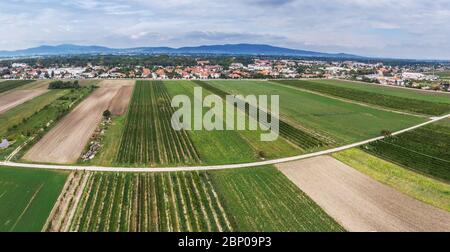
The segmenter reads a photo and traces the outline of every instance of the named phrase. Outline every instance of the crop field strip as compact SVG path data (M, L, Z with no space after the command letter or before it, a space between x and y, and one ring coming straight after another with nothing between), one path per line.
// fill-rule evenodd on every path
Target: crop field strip
M450 112L450 104L446 103L440 103L394 96L371 92L349 88L330 85L323 83L298 80L287 80L285 81L274 81L274 82L293 87L318 92L342 98L361 102L394 109L422 114L433 115L441 115Z
M69 231L110 231L114 232L121 231L233 231L233 225L230 218L225 211L220 199L211 182L208 173L186 172L174 173L128 174L94 173L90 176L81 199L76 209L75 214L71 222Z
M447 119L447 121L426 126L404 134L379 141L360 147L365 151L379 157L420 173L448 182L450 182L450 123Z
M0 83L0 93L2 93L11 90L15 88L20 87L33 82L33 80L17 80L19 81L13 80L9 80L1 82Z
M280 118L279 123L280 135L287 140L291 142L301 148L305 150L314 148L318 148L328 146L328 144L320 139L312 135L293 126L281 119ZM224 99L228 95L232 95L206 82L202 81L193 81L198 85L203 88L219 96ZM246 102L245 114L249 115L250 105ZM259 116L259 108L257 108L258 114ZM268 112L269 120L271 117ZM257 120L259 118L253 118ZM238 105L234 104L236 107Z
M164 85L161 81L137 81L133 94L125 124L125 128L121 140L120 147L116 162L120 164L148 164L152 165L159 164L175 164L200 163L200 158L193 144L186 131L175 131L171 125L171 116L175 112L171 105L171 100Z
M232 170L216 172L182 172L160 173L112 173L88 172L71 175L47 222L45 231L107 231L111 232L134 231L181 231L190 232L225 231L344 231L341 227L320 208L273 167L263 169L252 169L248 171Z
M236 81L210 81L208 82L228 93L247 95L251 94L256 95L279 95L280 99L280 114L283 119L295 126L298 124L305 128L310 129L327 139L331 138L338 142L338 145L360 141L374 137L379 136L382 130L396 131L425 121L426 119L422 117L400 114L347 102L321 95L303 91L303 90L267 81L257 81L240 80Z

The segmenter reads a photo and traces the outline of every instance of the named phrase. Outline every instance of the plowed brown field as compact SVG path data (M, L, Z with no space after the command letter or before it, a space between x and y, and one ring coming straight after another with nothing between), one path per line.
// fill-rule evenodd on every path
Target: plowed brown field
M450 213L438 209L409 197L389 187L378 182L329 156L322 156L315 158L277 165L279 169L303 191L307 194L331 216L349 231L423 231L450 231Z

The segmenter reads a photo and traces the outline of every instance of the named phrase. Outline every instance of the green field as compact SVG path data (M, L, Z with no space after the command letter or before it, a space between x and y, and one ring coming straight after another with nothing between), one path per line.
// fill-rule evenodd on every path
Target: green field
M379 92L374 92L373 87L369 92L370 86L361 84L359 89L356 88L358 84L353 84L353 88L350 88L342 84L338 86L338 84L330 84L324 81L320 82L314 82L301 80L289 81L277 81L276 82L287 86L299 88L312 91L334 96L347 99L388 108L416 113L432 115L442 115L450 112L450 95L445 96L435 95L434 96L423 94L415 93L411 91L408 97L407 96L406 90L397 90L397 92L406 95L403 97L390 95L387 90L383 93L381 93L383 89L374 89ZM437 102L438 98L442 100L441 102Z
M192 130L188 132L195 146L198 151L202 161L207 164L217 164L238 163L256 161L256 153L246 141L240 135L237 131L213 130L215 131L199 130ZM194 99L193 89L195 85L189 81L166 81L165 85L171 97L178 95L187 95L193 101ZM192 115L192 124L195 119L195 115ZM192 101L190 105L194 106ZM207 92L202 95L206 96ZM205 109L202 114L206 113Z
M13 108L0 116L0 136L4 136L9 128L22 122L22 120L31 116L35 113L53 102L60 97L68 92L64 90L53 90L55 91L50 91L27 102L18 106Z
M367 83L341 80L312 80L308 82L330 85L337 87L349 88L351 89L374 93L379 94L398 97L430 102L437 103L445 103L450 104L450 93L426 92L420 90L404 88L400 88Z
M317 136L292 125L286 121L279 117L279 133L281 137L282 137L303 150L318 149L325 147L328 145L326 142L319 138ZM228 93L207 82L201 81L194 81L197 85L219 96L226 101L226 96L231 95ZM245 114L250 117L249 109L253 108L249 103L245 103ZM251 119L258 121L258 116L260 112L260 108L255 108L258 114L258 115ZM270 112L268 117L271 118ZM236 104L234 106L238 107Z
M132 174L93 173L90 177L70 225L70 231L342 231L344 230L286 178L274 168L268 167L242 171L212 172L187 172Z
M20 168L14 168L0 167L0 231L41 231L54 204L66 180L67 173L61 172L53 172L42 170L28 170Z
M276 169L271 167L260 167L240 170L227 170L212 172L212 180L217 190L224 200L225 205L229 211L231 216L235 216L235 222L239 231L275 231L279 232L286 231L312 232L333 231L343 231L343 228L339 225L305 194Z
M1 120L7 120L8 128L3 134L12 143L8 148L0 150L0 160L3 160L17 148L26 142L29 141L27 145L16 155L15 155L13 160L20 158L21 154L35 142L38 140L65 115L81 101L91 93L93 89L87 87L73 90L52 91L34 99L9 111L0 117L6 119L0 119ZM52 96L45 96L48 94Z
M384 111L377 109L350 103L318 95L305 92L265 81L208 81L213 85L229 93L246 95L253 94L280 95L280 108L282 116L299 124L324 136L333 138L341 144L363 140L381 135L382 130L394 131L426 121L422 118Z
M417 173L369 154L359 149L356 148L333 154L333 157L341 161L376 180L412 197L450 212L450 184L444 183Z
M378 141L362 147L366 151L377 156L403 166L410 169L435 178L450 182L450 120L445 121L433 124L393 137Z
M32 82L34 81L32 80L8 80L0 82L0 93L2 93L13 89L19 87L23 86Z
M189 136L186 131L175 131L171 125L171 119L172 115L175 111L171 106L171 99L164 84L160 81L137 81L136 84L127 116L117 158L115 163L122 164L151 165L162 164L191 164L200 162L200 157Z

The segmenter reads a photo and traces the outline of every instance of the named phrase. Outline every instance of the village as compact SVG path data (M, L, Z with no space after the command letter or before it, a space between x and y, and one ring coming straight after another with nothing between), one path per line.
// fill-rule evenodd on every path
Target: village
M209 60L197 58L192 66L168 66L156 65L142 66L138 65L122 66L110 66L87 64L85 66L55 65L48 67L37 64L29 64L16 62L9 65L0 67L0 79L18 79L22 80L33 79L59 79L151 79L155 80L182 79L200 80L209 79L294 79L303 78L338 79L360 81L376 84L398 86L439 91L450 91L450 80L446 76L441 77L436 73L449 71L450 65L441 65L437 67L433 65L399 65L385 64L381 62L367 63L355 61L345 61L285 59L264 59L254 58L247 64L236 62L225 65L214 64Z

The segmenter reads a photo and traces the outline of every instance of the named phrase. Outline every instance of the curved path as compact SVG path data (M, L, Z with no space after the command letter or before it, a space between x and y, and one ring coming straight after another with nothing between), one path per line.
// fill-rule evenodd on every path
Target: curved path
M291 157L272 160L249 163L237 164L206 166L173 167L158 167L150 168L152 167L142 168L118 167L85 166L54 165L5 162L0 162L0 166L16 167L21 168L45 169L58 170L81 171L91 171L114 172L165 172L188 171L222 170L227 169L232 169L254 167L283 163L320 156L330 154L359 146L386 138L383 136L378 137L355 143L327 150ZM429 121L396 132L392 134L393 136L401 134L450 117L450 113L440 117L434 117Z

